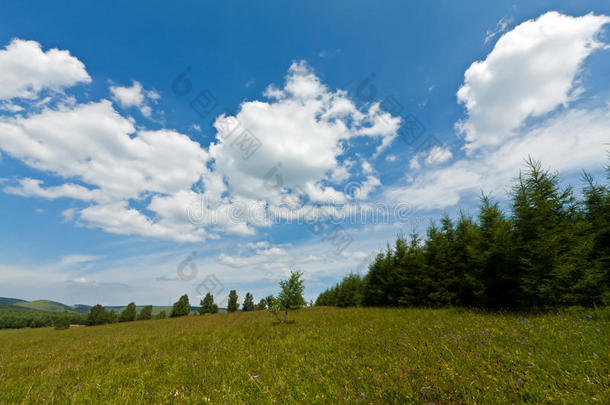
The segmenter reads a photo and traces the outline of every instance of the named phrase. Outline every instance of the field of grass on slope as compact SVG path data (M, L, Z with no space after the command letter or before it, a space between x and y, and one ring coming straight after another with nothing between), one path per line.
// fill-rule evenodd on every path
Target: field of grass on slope
M19 302L13 305L16 306L23 307L28 309L35 310L43 311L56 312L73 311L73 308L60 303L48 300L35 300L37 301L23 302Z
M135 322L57 331L50 328L0 331L0 403L205 403L376 403L516 403L525 402L578 404L586 402L609 403L610 339L607 311L592 311L570 315L543 315L528 317L470 312L448 309L335 309L322 307L303 310L291 315L294 323L275 325L269 313L263 311Z

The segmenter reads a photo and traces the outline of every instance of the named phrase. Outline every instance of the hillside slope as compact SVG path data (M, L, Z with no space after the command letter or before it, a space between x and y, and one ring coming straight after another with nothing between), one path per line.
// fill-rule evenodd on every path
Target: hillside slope
M19 302L13 305L16 306L23 307L28 309L35 310L51 312L57 312L72 311L73 308L58 302L47 300L34 300L36 301L24 302Z
M338 309L317 307L289 314L294 323L277 324L268 312L262 311L134 322L59 331L49 329L0 331L0 402L91 403L282 403L340 403L510 403L559 401L563 403L609 403L608 348L610 344L607 309L569 315L542 315L525 318L514 315L488 314L446 309Z
M62 312L67 311L71 312L88 313L91 307L87 305L80 304L71 306L59 302L48 300L39 300L29 301L21 299L2 297L0 297L0 308L4 309L37 311L52 312Z
M22 302L27 302L27 301L19 299L3 297L0 297L0 306L9 306Z

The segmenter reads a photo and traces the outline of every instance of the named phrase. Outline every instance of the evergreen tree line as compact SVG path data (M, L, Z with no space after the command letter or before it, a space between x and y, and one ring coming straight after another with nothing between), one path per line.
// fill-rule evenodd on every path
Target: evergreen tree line
M393 246L378 254L364 277L350 274L335 286L323 292L316 301L316 305L347 306L469 306L493 309L527 309L579 305L585 306L608 305L610 301L610 186L596 184L590 175L584 174L585 185L578 199L571 187L561 189L557 175L542 168L539 162L528 159L525 170L520 174L510 193L510 209L507 214L487 196L482 196L477 218L473 218L461 212L455 221L446 215L440 220L440 224L432 223L427 230L425 239L414 233L409 238L399 237ZM610 180L610 167L607 171Z

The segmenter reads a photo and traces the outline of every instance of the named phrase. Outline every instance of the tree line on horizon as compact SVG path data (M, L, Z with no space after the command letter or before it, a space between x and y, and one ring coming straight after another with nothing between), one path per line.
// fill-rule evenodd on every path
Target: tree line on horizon
M291 271L290 277L286 280L282 280L279 282L281 289L277 296L270 295L260 300L258 304L255 304L253 295L249 292L246 293L241 311L243 312L267 310L273 313L281 322L286 322L288 311L299 309L307 305L303 297L304 283L302 279L303 273L299 271ZM198 312L201 315L218 313L218 308L214 301L213 295L209 291L200 303L200 308ZM238 297L236 290L231 290L228 297L227 308L228 313L236 312L239 308ZM278 314L279 311L284 311L284 318L282 321Z
M8 329L31 328L45 327L63 325L78 324L84 324L86 320L87 314L76 312L52 312L33 310L19 310L7 308L0 308L0 329Z
M153 305L145 305L138 314L135 302L130 302L119 314L112 310L106 308L99 304L95 305L91 308L87 317L86 325L96 325L120 322L129 322L139 320L162 319L166 318L166 311L161 311L160 313L153 317L152 313Z
M241 311L245 312L257 310L267 310L274 314L281 323L287 321L288 310L297 310L307 305L303 297L304 283L302 279L303 273L299 271L291 271L290 277L279 282L281 289L277 296L270 295L260 300L258 304L254 304L254 298L250 291L246 293ZM136 303L132 302L119 314L98 304L91 308L86 320L87 325L99 325L120 322L127 322L139 320L148 320L153 319L152 312L152 305L148 305L142 308L138 315ZM173 318L191 315L192 310L187 294L183 294L173 305L169 317ZM214 314L219 312L219 308L214 302L213 295L208 292L200 302L200 308L193 315L199 315ZM236 290L231 290L228 297L227 312L236 312L239 308L238 296ZM156 319L165 319L167 315L166 311L162 311L153 318ZM284 311L284 320L279 317L279 311ZM61 325L57 329L64 329Z
M525 172L521 172L510 193L510 211L506 213L486 195L481 197L478 215L475 219L461 211L456 220L444 215L439 223L431 223L424 238L415 233L408 238L399 235L394 245L377 255L365 276L350 273L340 283L318 295L315 305L344 306L461 306L491 309L541 309L555 307L608 305L610 301L610 186L596 184L589 174L583 173L585 183L581 197L577 198L571 187L560 188L558 175L542 168L540 163L529 158L526 162ZM606 176L610 180L610 166Z

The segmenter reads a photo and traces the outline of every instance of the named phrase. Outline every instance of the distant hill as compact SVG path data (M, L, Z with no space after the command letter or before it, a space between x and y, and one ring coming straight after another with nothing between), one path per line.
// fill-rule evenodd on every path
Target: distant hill
M13 304L16 306L24 307L29 309L50 312L56 312L73 311L73 308L58 302L47 300L34 300L36 301L24 302L20 302Z
M91 306L82 304L79 304L71 306L72 310L76 312L87 313L90 311Z
M0 306L9 306L13 305L17 303L23 302L27 302L27 301L19 299L12 298L0 297Z
M14 298L0 297L0 309L23 310L49 312L62 312L66 311L71 312L88 313L91 307L87 305L80 304L69 306L59 302L48 300L40 300L28 301Z
M71 312L86 313L90 311L91 306L82 304L79 304L70 306L59 302L48 300L42 300L28 301L14 298L0 297L0 309L23 310L30 310L48 312L62 312L67 311ZM161 311L165 311L168 316L171 312L173 306L153 306L152 316L159 314ZM119 313L127 307L125 306L106 306L106 308L115 312ZM199 307L197 306L191 306L191 312L198 311ZM137 311L139 312L145 305L137 305ZM223 308L218 310L223 313L227 310Z

